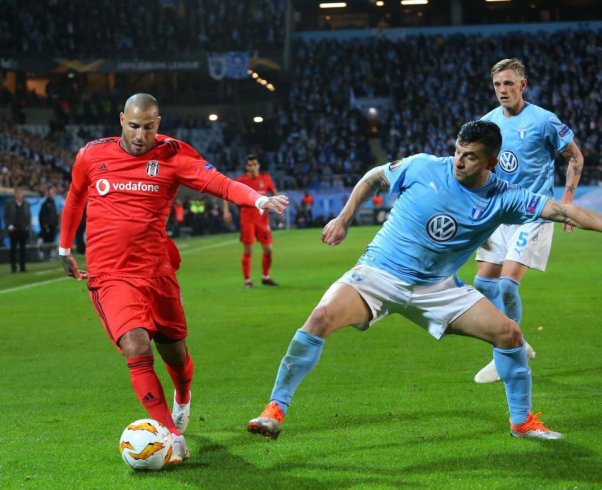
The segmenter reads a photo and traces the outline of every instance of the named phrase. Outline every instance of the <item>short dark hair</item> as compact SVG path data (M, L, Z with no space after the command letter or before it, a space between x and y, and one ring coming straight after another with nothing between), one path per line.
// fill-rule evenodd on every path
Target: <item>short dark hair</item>
M256 154L254 153L249 153L246 158L247 162L252 160L256 160L258 159Z
M497 125L491 121L479 120L466 122L461 128L457 136L457 140L461 143L474 143L478 142L483 144L488 152L493 156L497 156L500 150L502 141L501 131Z

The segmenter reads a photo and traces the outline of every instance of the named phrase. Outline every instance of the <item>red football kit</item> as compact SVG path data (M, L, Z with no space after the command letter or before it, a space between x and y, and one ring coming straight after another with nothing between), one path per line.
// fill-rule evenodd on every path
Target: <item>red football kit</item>
M255 202L263 195L230 179L219 172L188 144L162 135L157 135L154 147L145 154L138 156L131 155L121 148L119 136L90 142L78 152L72 172L72 181L63 210L60 247L70 249L87 200L87 239L86 262L88 267L90 296L107 332L116 345L120 337L131 328L144 327L152 337L158 333L172 339L183 339L186 335L186 325L177 281L174 275L180 260L177 250L166 234L166 219L180 184L255 209Z
M267 213L261 214L257 208L247 208L241 208L240 217L240 242L245 243L252 244L256 238L262 245L268 245L272 243L272 237L269 222L269 216ZM264 196L268 195L268 193L275 196L276 192L275 186L269 174L265 173L261 173L255 178L251 177L247 172L245 174L237 178L236 181L245 184Z

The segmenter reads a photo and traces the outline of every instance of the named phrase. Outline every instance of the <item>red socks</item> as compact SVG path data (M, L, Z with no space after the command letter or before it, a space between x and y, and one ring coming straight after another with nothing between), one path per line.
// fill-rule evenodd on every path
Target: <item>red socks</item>
M245 279L250 279L252 260L250 255L243 253L242 258L242 267L243 275ZM265 277L269 276L272 260L272 255L262 254L262 272Z
M129 358L126 360L130 373L131 384L139 400L147 411L150 417L158 421L167 427L170 432L180 435L174 424L171 414L167 405L163 389L161 384L154 370L153 363L153 355L142 355Z
M272 262L272 255L263 254L262 258L262 262L263 276L266 276L265 277L269 276L271 264Z
M242 267L243 275L245 279L250 279L251 267L251 255L244 253L243 252L242 259Z
M175 387L176 394L175 399L177 404L184 404L190 401L189 395L194 371L194 364L188 352L187 352L184 364L180 365L171 365L166 363L166 367Z

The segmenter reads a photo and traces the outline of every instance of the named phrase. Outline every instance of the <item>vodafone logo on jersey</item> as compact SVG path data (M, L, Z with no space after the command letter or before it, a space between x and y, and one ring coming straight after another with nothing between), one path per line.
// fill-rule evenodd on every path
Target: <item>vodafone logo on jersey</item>
M96 183L95 187L99 195L103 196L107 194L111 191L127 191L151 193L157 193L160 189L160 185L147 184L143 182L131 182L112 183L105 179L99 179Z
M96 183L96 189L98 193L98 194L102 196L107 194L109 192L110 188L110 183L105 179L99 179Z

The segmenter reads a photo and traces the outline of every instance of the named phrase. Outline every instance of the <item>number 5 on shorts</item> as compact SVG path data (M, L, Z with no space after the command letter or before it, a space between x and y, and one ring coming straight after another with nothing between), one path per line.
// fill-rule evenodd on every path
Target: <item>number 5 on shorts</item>
M525 231L521 231L523 232L520 232L516 244L517 247L524 247L527 243L527 238L529 233Z

